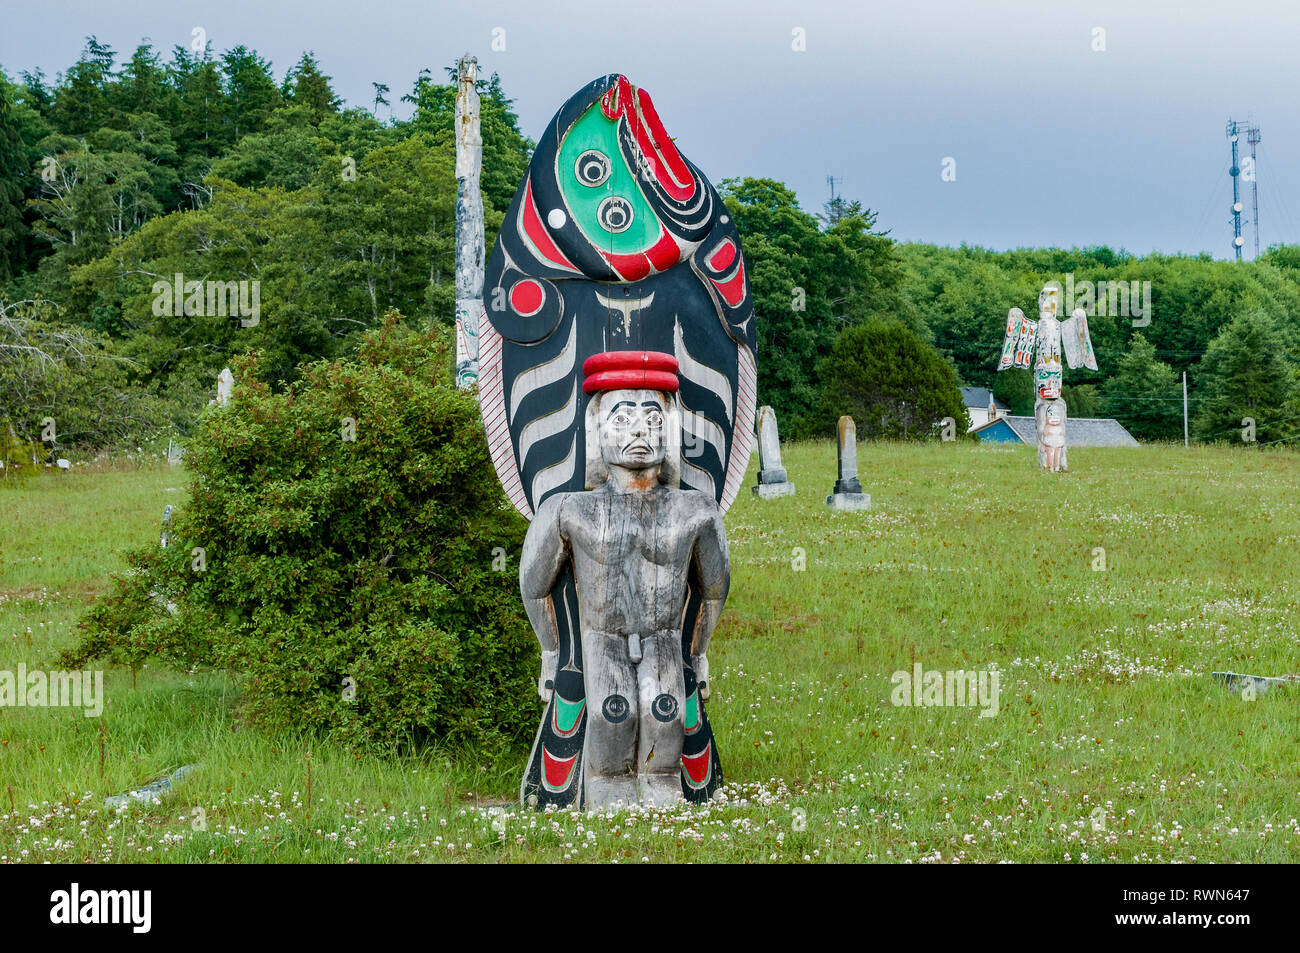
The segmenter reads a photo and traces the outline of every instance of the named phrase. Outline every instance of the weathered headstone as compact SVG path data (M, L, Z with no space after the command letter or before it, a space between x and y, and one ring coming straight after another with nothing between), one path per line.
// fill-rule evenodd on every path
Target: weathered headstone
M152 783L119 795L105 797L105 808L114 809L126 807L135 802L151 803L169 793L186 777L201 766L200 762L182 766L167 776Z
M169 504L165 507L162 529L160 536L160 548L166 548L170 540L169 533L171 515L173 510L173 506Z
M840 418L838 424L838 477L831 496L826 497L826 504L835 510L863 510L870 508L870 495L862 492L862 487L858 477L856 447L856 431L854 421L847 415Z
M775 413L770 406L764 406L759 409L757 424L759 463L758 483L751 488L754 495L765 499L794 495L795 485L787 480L787 472L782 465L778 431Z
M1273 688L1300 688L1300 675L1290 674L1279 676L1261 676L1223 671L1211 673L1212 679L1235 691L1249 691L1261 696Z

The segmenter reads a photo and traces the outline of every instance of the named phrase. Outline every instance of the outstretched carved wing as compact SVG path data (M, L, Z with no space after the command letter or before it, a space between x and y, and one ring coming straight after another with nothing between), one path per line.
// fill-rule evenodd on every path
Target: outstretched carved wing
M1036 332L1038 327L1037 322L1027 320L1020 308L1011 308L1008 313L1004 342L997 371L1005 370L1013 367L1020 368L1028 368L1032 365Z
M1068 366L1072 369L1082 366L1092 370L1098 369L1090 337L1085 309L1079 308L1073 311L1070 318L1061 323L1062 344Z
M586 456L581 368L587 356L610 350L653 350L675 354L679 363L683 487L709 492L725 512L738 494L749 459L756 406L755 330L752 302L738 234L715 188L677 149L663 128L649 95L612 73L587 85L567 101L544 132L502 227L486 270L480 337L479 398L494 465L511 502L528 519L550 494L584 490ZM581 803L581 751L586 713L581 678L580 639L572 576L566 574L551 591L561 635L560 667L555 694L541 725L520 795L559 805ZM688 799L704 800L721 782L720 764L702 704L697 704L698 722L687 734L682 787ZM682 629L691 632L699 601L692 593ZM698 702L686 647L687 697Z

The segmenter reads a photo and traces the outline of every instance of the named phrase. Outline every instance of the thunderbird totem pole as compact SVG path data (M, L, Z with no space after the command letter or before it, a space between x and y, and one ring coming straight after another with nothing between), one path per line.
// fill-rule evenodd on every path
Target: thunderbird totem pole
M1010 308L998 371L1014 367L1028 369L1033 360L1035 369L1035 417L1039 466L1052 472L1067 471L1066 403L1062 398L1062 351L1070 369L1083 366L1096 371L1097 365L1089 334L1086 312L1079 307L1064 323L1058 320L1061 292L1059 286L1048 283L1039 294L1039 318L1037 322L1027 320L1019 308Z
M619 74L594 80L566 102L543 133L487 263L479 337L478 396L496 472L511 501L531 523L521 559L520 584L526 610L543 649L539 693L546 707L520 788L523 803L599 809L624 804L707 800L722 781L720 761L703 702L708 698L707 644L728 592L729 566L722 515L738 494L748 461L756 407L755 321L738 235L715 188L675 149L648 95Z

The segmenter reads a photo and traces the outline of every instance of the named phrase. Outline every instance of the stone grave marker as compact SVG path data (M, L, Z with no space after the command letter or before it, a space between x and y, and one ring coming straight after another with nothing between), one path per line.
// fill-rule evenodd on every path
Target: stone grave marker
M850 511L870 509L870 495L862 492L862 488L857 471L856 438L855 424L851 417L846 415L840 418L838 424L838 479L834 486L832 494L826 498L826 504L833 509Z
M760 468L757 485L751 487L753 494L763 499L769 499L792 495L795 491L794 484L787 479L787 472L782 465L777 423L775 414L771 406L762 406L759 411L757 423Z

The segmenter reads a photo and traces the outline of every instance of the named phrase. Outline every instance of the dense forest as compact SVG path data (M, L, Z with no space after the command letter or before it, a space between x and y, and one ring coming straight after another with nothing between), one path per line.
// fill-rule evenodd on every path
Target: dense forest
M411 325L452 326L455 198L452 70L425 69L401 98L413 107L409 120L377 119L395 94L377 82L369 109L343 105L322 65L308 52L279 76L251 47L175 49L166 57L146 43L125 57L90 36L79 59L52 79L34 67L0 75L0 433L18 455L34 445L82 453L150 444L186 433L213 393L216 375L235 355L257 351L259 373L275 388L294 382L305 363L351 356L361 335L393 310ZM1067 371L1065 395L1073 416L1115 416L1143 440L1182 439L1182 371L1188 374L1195 439L1237 437L1243 416L1256 419L1258 443L1292 442L1300 433L1300 245L1274 246L1255 263L1216 262L1208 256L1137 256L1107 248L996 251L896 243L861 203L837 198L815 214L801 208L792 190L770 178L737 176L718 183L742 235L758 317L760 401L774 406L789 437L825 433L838 409L827 381L846 377L836 364L869 345L883 374L938 359L956 374L926 372L924 386L952 391L953 382L991 387L1020 414L1032 407L1031 374L995 372L1008 307L1032 313L1042 284L1052 279L1097 299L1085 302L1100 369ZM489 248L532 152L498 75L482 81L483 184ZM858 429L863 436L927 436L932 429L891 427L898 399L882 396ZM186 282L204 282L208 307L192 305ZM864 324L875 330L837 349L841 334Z

